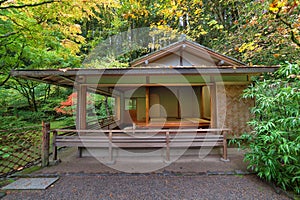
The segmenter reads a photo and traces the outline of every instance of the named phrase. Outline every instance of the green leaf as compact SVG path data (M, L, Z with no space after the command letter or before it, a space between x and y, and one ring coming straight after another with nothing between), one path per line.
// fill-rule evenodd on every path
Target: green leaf
M6 153L3 155L2 154L2 158L6 158L10 157L10 154Z

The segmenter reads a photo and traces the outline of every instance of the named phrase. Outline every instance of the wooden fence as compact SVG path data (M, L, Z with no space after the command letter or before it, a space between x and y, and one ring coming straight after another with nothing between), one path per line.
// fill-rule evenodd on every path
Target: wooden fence
M4 130L0 131L0 176L1 178L16 172L40 162L41 158L41 143L42 139L41 126L37 126L35 127L29 127L20 129Z
M50 141L50 123L42 123L42 126L25 127L20 129L0 130L0 178L3 178L20 171L28 167L42 163L42 166L47 166L49 163L49 155L51 155L52 143L48 141ZM92 121L88 122L87 127L92 128L98 126L100 127L109 125L113 119L113 116L108 118L104 118L97 121ZM73 126L65 127L63 128L75 129L74 124ZM63 133L66 135L71 135L75 133Z

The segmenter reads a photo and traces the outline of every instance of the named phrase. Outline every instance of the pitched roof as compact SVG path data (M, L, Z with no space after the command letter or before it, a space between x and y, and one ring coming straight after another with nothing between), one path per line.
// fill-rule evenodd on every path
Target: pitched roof
M72 87L77 84L85 84L97 88L98 86L107 87L113 87L122 77L127 83L123 85L135 85L133 84L143 85L156 84L155 79L162 77L167 80L173 80L169 83L174 85L176 81L176 76L182 75L194 82L199 80L192 77L208 77L221 75L225 81L244 81L248 84L250 76L258 75L264 72L273 72L277 70L279 66L249 66L235 59L218 53L210 49L196 43L186 40L182 40L150 54L142 57L132 62L130 67L126 68L114 68L92 69L87 69L83 68L79 69L59 69L37 70L12 70L11 75L15 77L32 80L68 87ZM167 60L178 64L190 64L188 65L160 65L160 63ZM178 62L178 58L182 59L182 63ZM150 82L153 77L154 83ZM203 60L204 65L200 65Z
M178 61L176 66L185 66L186 63L188 63L188 66L204 66L208 67L217 66L247 66L246 64L237 60L233 58L219 53L213 50L192 41L184 39L180 41L173 43L168 46L149 54L139 58L131 62L131 67L142 67L151 66L159 64L159 60L171 55L177 56L180 60ZM168 67L170 66L165 66Z

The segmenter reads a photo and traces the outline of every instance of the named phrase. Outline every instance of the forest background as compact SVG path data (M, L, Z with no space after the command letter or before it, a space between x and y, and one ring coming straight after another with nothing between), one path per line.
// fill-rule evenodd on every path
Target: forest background
M109 0L0 0L0 129L7 129L37 124L42 120L52 121L68 125L70 113L66 112L58 112L58 108L68 102L68 97L73 90L27 80L16 79L10 76L10 71L16 69L47 69L78 68L82 67L82 62L95 46L109 37L128 30L146 27L155 28L162 31L173 31L179 34L184 34L189 38L220 53L233 57L244 62L249 65L278 65L284 62L299 63L300 47L300 38L299 34L300 26L299 1L289 0L238 0L209 0L127 0L121 1ZM119 57L108 57L104 59L110 63L121 66L140 56L153 51L150 46L136 51L130 51ZM110 114L107 110L108 98L102 97L98 99L100 107L99 114L104 117ZM159 40L155 48L160 48Z
M265 74L257 78L245 91L243 98L256 98L256 105L251 110L253 117L249 123L254 131L250 133L244 133L241 138L231 140L246 148L245 160L249 162L248 166L262 178L273 182L280 187L300 194L300 104L300 4L299 0L110 0L0 0L0 136L11 133L11 138L24 146L25 142L19 138L25 134L16 135L14 129L34 125L40 125L41 121L51 121L52 128L74 125L72 114L72 104L73 90L23 79L16 79L10 75L10 70L23 69L56 69L88 67L82 64L90 53L98 44L115 35L137 29L147 27L152 30L153 42L135 50L125 49L125 53L117 56L108 55L99 60L97 67L128 67L128 63L134 59L163 47L168 39L163 33L169 32L186 37L218 52L235 58L250 66L259 65L267 66L282 65L275 74ZM0 156L10 169L17 170L21 168L8 160L19 146L0 138ZM104 96L96 98L98 107L97 111L100 118L113 114L110 105L113 100ZM33 157L31 151L26 158ZM16 157L20 157L20 151Z

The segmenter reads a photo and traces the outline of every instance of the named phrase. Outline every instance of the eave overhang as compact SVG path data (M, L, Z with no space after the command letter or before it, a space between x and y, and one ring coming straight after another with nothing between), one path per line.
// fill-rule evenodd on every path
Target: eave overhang
M170 67L160 67L128 68L120 68L98 69L82 69L78 68L74 69L42 70L12 70L11 75L15 77L36 77L34 78L43 77L57 76L68 77L72 77L80 75L88 76L93 75L117 75L121 76L125 74L128 75L161 75L165 74L170 75L179 73L184 75L185 74L196 75L203 74L207 75L208 74L214 75L221 74L258 74L266 72L275 72L280 66L262 67L246 67L242 66L238 67L234 66L235 67L201 67L203 66L198 67L192 66L194 67L177 67L179 66L174 67L170 66Z
M115 82L120 78L126 78L126 85L143 84L147 83L146 80L157 77L167 77L172 80L172 84L176 86L176 76L195 77L210 77L217 76L221 77L238 76L255 76L265 72L274 72L280 67L276 66L260 66L250 67L246 66L220 67L205 67L201 66L197 67L190 67L178 66L174 67L170 66L171 67L157 67L123 68L97 69L61 69L53 70L55 69L47 70L44 69L40 70L12 70L11 75L15 77L30 80L66 87L73 87L76 85L83 84L87 85L89 84L93 87L106 87L109 85L113 86ZM107 82L102 82L103 79L112 80ZM145 80L140 82L137 80ZM195 85L198 82L194 82Z

